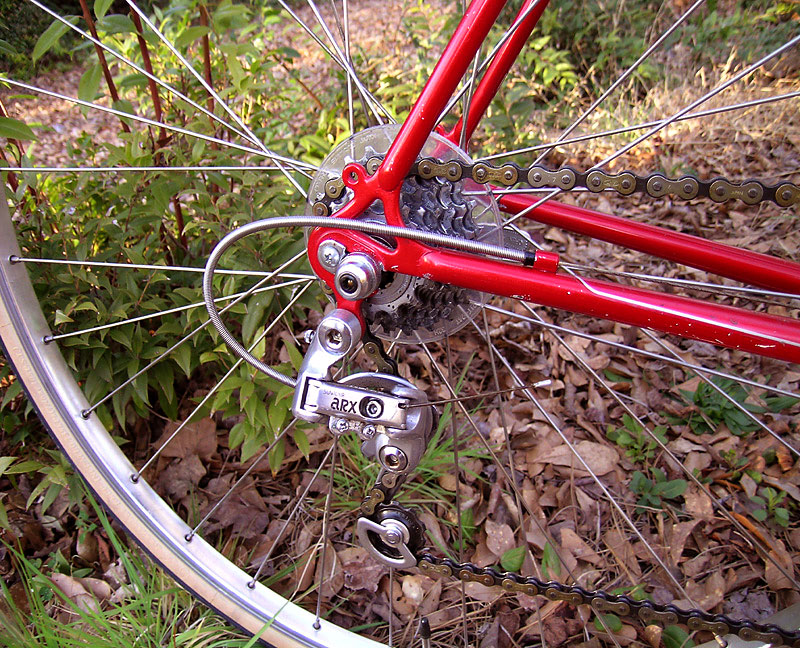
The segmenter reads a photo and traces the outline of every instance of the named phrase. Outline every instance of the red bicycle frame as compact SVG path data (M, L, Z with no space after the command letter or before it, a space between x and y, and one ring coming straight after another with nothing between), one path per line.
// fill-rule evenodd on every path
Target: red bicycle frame
M309 241L311 263L318 275L333 288L333 276L317 261L316 247L325 240L337 240L349 250L370 253L385 270L424 277L440 282L535 303L800 363L800 324L795 320L619 284L557 273L557 257L543 254L531 268L482 257L430 247L402 238L392 249L360 232L320 228L313 232ZM800 294L800 265L784 260L551 200L531 210L536 200L527 195L505 195L498 202L504 211L605 241L767 289ZM359 164L346 165L342 175L354 198L335 214L337 218L357 218L375 199L383 202L388 225L404 226L399 207L401 184L433 131L446 106L507 0L473 0L377 172L370 177ZM452 130L438 132L457 145L465 128L469 138L536 24L548 0L526 0L518 16L518 26L497 53L474 92L465 124L462 118ZM338 305L361 317L360 303L339 299Z

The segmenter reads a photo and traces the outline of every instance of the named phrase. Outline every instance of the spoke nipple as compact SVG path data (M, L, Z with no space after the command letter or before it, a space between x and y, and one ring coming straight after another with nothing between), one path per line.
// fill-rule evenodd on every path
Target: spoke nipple
M140 477L139 473L133 473L130 477L132 483L137 484L138 484Z
M51 335L46 335L42 337L42 342L46 345L53 341L53 336Z
M247 582L247 587L252 590L255 589L256 583L256 582L254 579Z
M15 255L10 255L8 261L9 259L9 263L14 264L18 263L21 260L19 256Z
M195 532L191 531L185 535L184 538L186 542L191 542L194 536L194 533Z
M82 410L80 414L83 419L88 420L91 414L91 411L87 409L86 410Z
M313 628L316 630L320 630L321 628L321 624L319 620L315 620L315 621L313 624Z

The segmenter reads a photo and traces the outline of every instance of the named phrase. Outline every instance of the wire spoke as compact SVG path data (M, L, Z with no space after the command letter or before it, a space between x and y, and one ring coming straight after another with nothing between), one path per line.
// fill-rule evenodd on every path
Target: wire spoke
M506 31L498 42L480 64L477 70L478 74L484 72L501 48L508 40L530 14L543 0L535 0L526 9L514 22ZM441 114L437 123L439 123L447 116L468 90L468 85L464 84L454 96L450 100Z
M593 273L603 275L625 277L631 279L684 287L695 290L706 291L729 295L767 303L775 303L765 299L765 297L795 299L800 299L800 294L772 291L760 288L753 288L745 286L732 286L694 280L659 276L641 273L598 268L572 263L560 263L561 267L586 273Z
M337 460L338 436L334 435L332 450L330 476L326 498L323 519L321 540L322 544L320 570L319 568L320 578L317 590L317 598L315 618L313 626L318 631L321 626L320 620L321 616L322 592L322 588L326 581L325 574L325 566L329 532L330 515L334 485L334 479Z
M589 170L601 169L614 160L621 156L666 127L723 91L740 80L751 74L773 58L796 45L800 40L799 34L785 44L775 49L728 80L720 84L684 108L665 119L659 121L651 128L628 144L618 149L598 163L592 166ZM511 224L562 192L560 188L553 191L504 222L504 226Z
M655 549L639 530L617 500L599 478L583 456L569 439L557 422L530 390L523 390L523 393L545 419L550 427L555 431L581 465L581 469L586 471L602 492L608 502L640 541L656 563L664 572L680 593L692 606L697 607L697 605L678 580L664 563L661 557ZM491 339L485 341L490 347L494 347L499 359L515 382L520 385L525 384L510 362L501 354L497 350Z
M796 394L784 389L735 376L726 372L696 365L688 362L621 343L612 341L575 329L564 327L544 321L538 321L534 318L492 305L488 304L484 307L491 311L543 328L595 341L621 350L682 367L694 371L702 371L708 374L737 381L743 384L777 394L796 398Z
M106 330L158 317L162 317L191 309L205 306L205 302L201 301L182 306L146 314L111 323L55 335L47 335L43 339L46 344L58 340ZM307 279L297 279L252 291L252 294L260 294L295 285L306 283L303 291L313 283ZM214 299L214 303L224 303L243 295L245 291Z
M713 495L709 489L673 452L632 409L620 396L589 364L584 357L556 332L550 330L550 333L560 346L566 349L570 355L592 379L598 385L625 410L648 436L671 460L710 500L715 508L755 547L759 548L765 557L773 563L778 570L800 589L800 585L771 554L768 546L739 522L725 506L722 500ZM701 374L696 374L702 377L721 394L747 414L752 415L706 377ZM680 357L656 336L645 330L648 337L674 356ZM799 453L762 423L754 418L766 431L785 445L794 453ZM543 321L540 315L527 304L522 305L537 319Z
M283 440L286 435L294 426L298 419L292 419L275 438L253 462L220 499L212 507L197 524L185 537L186 541L190 542L199 530L231 495L236 489L240 485L279 442Z
M384 123L380 113L393 123L396 121L391 115L373 95L361 82L357 75L338 54L333 52L322 40L297 14L284 0L276 0L283 8L294 20L317 44L331 59L335 63L352 79L354 84L361 94L366 100L375 117L379 123Z
M244 122L241 118L219 95L198 71L189 62L152 22L142 10L131 0L126 0L128 5L133 9L140 18L183 65L198 81L205 89L207 93L211 96L246 134L251 141L268 156L275 161L280 170L287 179L303 197L307 197L307 192L283 166L281 162L285 162L290 166L296 168L294 161L289 161L271 151L253 132Z
M193 273L204 274L205 267L149 264L142 264L115 262L105 262L89 260L80 260L14 256L10 258L11 263L33 263L69 265L88 267L105 267L119 269L130 269ZM297 279L316 279L314 275L281 272L276 275L274 272L224 269L215 269L215 274L251 277L273 277ZM291 263L300 259L306 253L304 251L294 256Z
M458 561L463 563L464 536L460 488L460 480L461 470L459 458L459 439L455 411L452 407L450 424L453 447L453 468L456 480L455 495L456 514L458 535ZM462 634L465 648L469 645L468 640L468 632L467 617L465 584L460 582L461 606ZM452 382L454 377L450 343L450 335L444 338L445 345L448 377Z
M14 171L38 173L102 173L125 172L222 172L249 171L280 171L279 167L275 166L241 165L217 166L134 166L126 167L116 166L70 167L23 166L19 167L13 167ZM298 169L304 175L311 177L306 171Z
M86 101L8 78L0 75L0 83L7 83L17 87L89 108L115 115L119 117L131 119L145 124L225 146L263 157L269 157L277 163L281 161L293 166L304 175L308 175L305 169L316 170L313 165L288 158L225 140L161 122L134 114Z
M238 358L225 375L212 386L200 402L144 464L135 474L136 477L145 471L150 464L158 457L167 446L194 417L203 407L224 383L245 360ZM248 352L252 352L261 341L266 337L285 314L292 308L312 283L308 283L296 293L282 310L248 348Z
M702 381L714 390L752 422L756 424L792 453L800 458L800 450L797 449L758 418L750 411L723 389L715 383L703 371L693 371ZM678 354L660 338L648 330L642 328L642 332L659 346L674 357L679 358Z

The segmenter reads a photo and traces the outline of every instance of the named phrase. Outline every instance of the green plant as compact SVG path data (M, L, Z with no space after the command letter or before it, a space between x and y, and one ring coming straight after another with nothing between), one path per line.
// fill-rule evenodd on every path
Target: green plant
M788 508L781 506L785 499L787 494L783 491L779 491L770 487L763 487L759 489L759 494L751 496L750 499L757 507L752 513L753 517L762 522L770 518L778 525L785 528L789 526L790 517Z
M747 414L762 414L766 412L779 412L794 405L799 399L787 396L768 396L763 399L765 406L757 405L749 402L750 392L742 385L734 380L715 376L711 379L714 386L701 381L695 391L680 390L684 398L694 406L693 410L679 416L667 415L671 423L681 425L688 424L694 433L699 434L712 432L723 424L734 434L740 436L751 432L759 427L759 423Z
M668 480L666 474L658 468L652 467L651 471L652 479L648 478L640 471L635 471L631 479L629 486L632 492L639 496L637 503L637 513L644 513L648 508L663 509L662 499L676 499L682 496L688 486L688 481L681 479Z
M635 463L649 462L654 458L660 442L665 445L667 441L665 426L657 426L653 428L652 433L646 432L638 422L626 413L623 417L623 428L608 427L606 434L609 439L625 450L625 455Z

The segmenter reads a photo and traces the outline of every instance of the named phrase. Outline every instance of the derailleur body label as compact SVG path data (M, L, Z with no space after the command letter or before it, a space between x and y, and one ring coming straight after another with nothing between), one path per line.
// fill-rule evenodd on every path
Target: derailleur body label
M400 429L406 429L406 419L407 411L403 406L408 405L409 399L400 398L384 393L344 386L340 384L311 378L307 380L304 398L301 406L304 411L322 415L333 416Z

